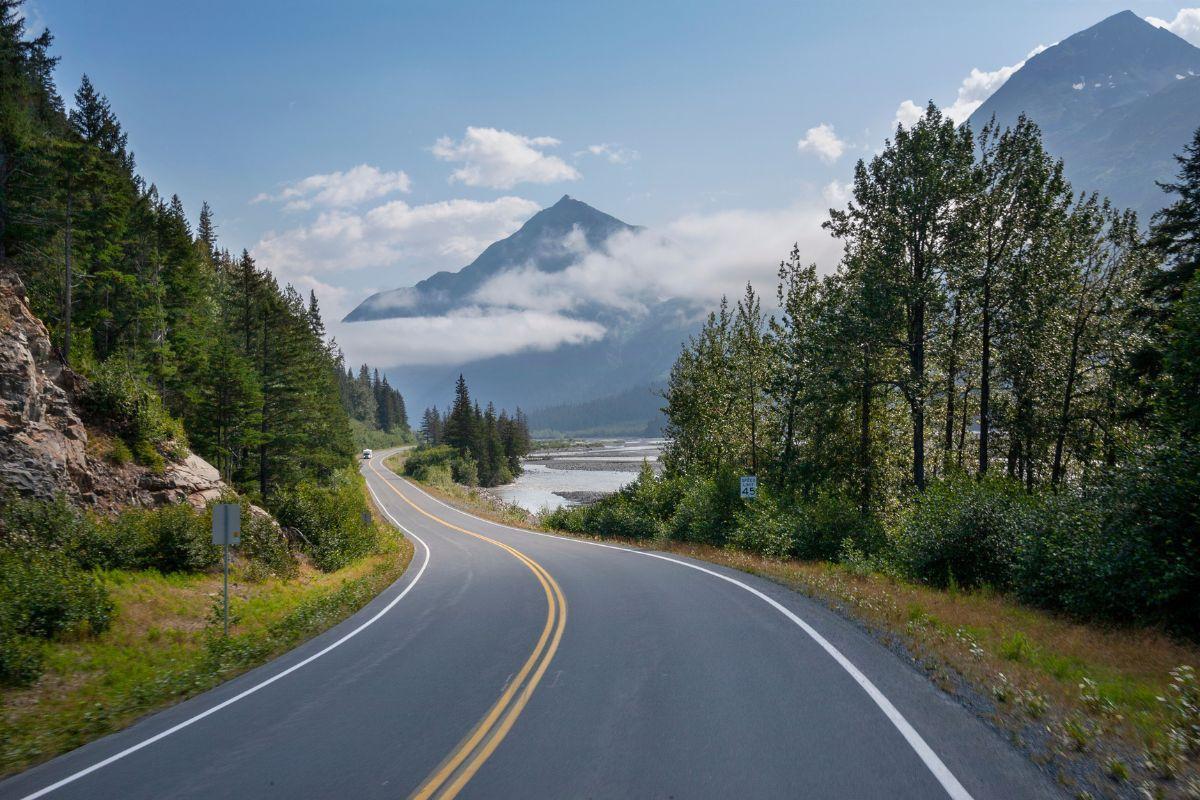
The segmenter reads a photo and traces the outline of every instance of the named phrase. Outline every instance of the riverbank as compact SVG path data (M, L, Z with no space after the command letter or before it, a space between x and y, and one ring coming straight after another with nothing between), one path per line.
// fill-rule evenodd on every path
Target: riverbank
M561 442L540 443L522 460L523 472L513 482L490 490L500 501L519 506L534 515L566 506L588 504L616 491L636 478L644 464L657 471L663 440L658 439L575 440L568 445Z

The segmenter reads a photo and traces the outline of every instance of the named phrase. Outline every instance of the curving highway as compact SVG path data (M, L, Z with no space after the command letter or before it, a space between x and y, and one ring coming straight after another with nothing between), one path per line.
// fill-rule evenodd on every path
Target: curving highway
M352 618L267 665L102 739L0 783L0 798L655 798L944 798L990 800L1063 797L1055 785L995 732L852 623L795 592L744 573L675 556L516 530L454 510L386 470L379 455L362 465L376 503L417 545L407 574Z

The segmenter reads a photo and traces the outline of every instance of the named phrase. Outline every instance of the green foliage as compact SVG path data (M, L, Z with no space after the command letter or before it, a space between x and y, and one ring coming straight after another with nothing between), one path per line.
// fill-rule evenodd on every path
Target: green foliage
M449 412L443 417L435 407L426 409L422 418L421 433L422 449L431 450L448 447L460 456L460 461L442 460L451 468L455 482L469 486L495 486L507 483L521 473L521 458L529 452L532 444L526 417L519 408L511 418L504 409L498 413L491 402L483 411L477 402L472 403L465 379L461 374L456 383L455 399Z
M735 515L742 505L738 476L727 470L712 478L694 479L687 481L679 502L667 526L668 536L674 540L722 546L734 528L736 523Z
M44 661L43 646L40 640L16 632L7 621L0 622L0 686L24 686L33 683L43 672Z
M81 569L62 553L50 552L0 550L0 626L23 636L46 638L67 634L81 635L105 630L110 623L114 608L99 578Z
M404 464L404 473L416 480L440 485L451 482L469 486L478 486L477 466L473 460L448 445L430 447L422 446L409 453Z
M251 513L249 502L242 498L240 502L242 526L240 551L242 555L250 561L250 575L256 579L271 577L290 579L298 574L299 564L280 528L267 516Z
M113 521L100 523L109 530L108 537L120 543L130 555L130 561L116 566L137 569L156 569L163 573L200 571L216 566L220 558L220 548L211 542L211 522L208 516L199 514L186 503L154 509L128 509Z
M387 376L381 377L378 370L372 370L365 364L361 366L356 376L353 371L343 366L343 358L338 354L338 384L343 407L351 419L358 447L380 448L411 443L412 437L403 395L389 384ZM309 316L320 321L315 294L310 294Z
M372 552L378 544L379 534L372 519L362 491L360 475L347 467L322 484L308 479L280 493L274 510L279 521L285 528L295 529L304 543L304 548L316 566L326 572L334 571Z
M188 441L181 424L167 412L159 396L144 379L120 359L111 358L95 369L83 398L85 408L110 431L120 437L131 448L137 461L147 466L162 469L164 455L178 459L186 455Z
M368 424L352 418L351 423L351 428L355 449L359 451L366 449L380 450L411 444L415 441L412 432L406 429L402 430L395 429L389 432L373 427Z
M854 502L836 494L822 494L809 501L781 499L768 488L759 493L758 498L737 514L736 531L729 537L731 545L771 558L789 558L836 561L846 552L853 552L856 558L871 556L882 549L884 542L882 526L874 517L862 515Z
M1012 569L1019 541L1036 517L1036 507L1017 484L1001 479L974 480L966 477L932 483L907 512L898 532L896 554L905 571L914 578L941 587L956 584L967 589L986 585L1003 590L1010 587Z
M0 515L0 548L15 552L57 551L65 555L85 569L118 567L124 559L111 537L103 535L91 518L70 505L65 499L60 497L47 501L16 497L5 497Z

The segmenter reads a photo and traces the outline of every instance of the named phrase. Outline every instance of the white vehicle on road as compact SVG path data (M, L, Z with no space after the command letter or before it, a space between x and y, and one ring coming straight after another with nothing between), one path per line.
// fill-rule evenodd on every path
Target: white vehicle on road
M362 453L362 459L368 459L372 458L373 454L372 449L364 449Z

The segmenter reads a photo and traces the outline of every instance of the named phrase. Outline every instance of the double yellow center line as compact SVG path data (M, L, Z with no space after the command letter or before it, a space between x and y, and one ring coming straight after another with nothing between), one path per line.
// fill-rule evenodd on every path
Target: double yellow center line
M489 543L506 551L523 564L534 574L545 592L548 609L546 621L536 645L518 673L509 683L495 704L412 795L413 800L455 797L501 743L526 705L545 673L558 648L566 624L567 608L565 598L557 582L538 562L507 544L458 526L419 507L401 492L377 470L372 461L371 469L402 500L420 514L446 527Z

